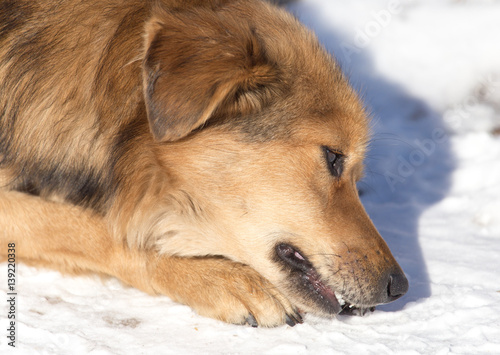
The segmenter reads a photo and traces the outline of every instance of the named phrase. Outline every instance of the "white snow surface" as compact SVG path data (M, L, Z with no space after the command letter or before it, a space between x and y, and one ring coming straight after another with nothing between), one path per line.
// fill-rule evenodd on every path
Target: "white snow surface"
M198 316L189 308L162 297L152 297L112 279L106 281L93 276L67 277L51 270L39 270L18 263L17 346L15 350L7 346L7 303L2 301L0 311L0 354L382 354L500 354L500 135L493 133L500 125L500 2L492 0L359 0L343 1L321 0L297 0L286 7L315 32L325 47L335 55L353 84L360 92L373 118L373 136L366 177L360 185L364 205L410 280L410 290L402 299L384 306L364 317L339 316L332 320L306 315L304 324L267 329L230 325ZM0 263L0 288L6 299L7 286L4 280L8 266Z

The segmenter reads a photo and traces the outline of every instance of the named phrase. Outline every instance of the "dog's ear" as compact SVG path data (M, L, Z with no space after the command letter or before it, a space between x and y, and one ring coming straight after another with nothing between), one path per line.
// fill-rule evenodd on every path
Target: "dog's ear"
M170 13L157 9L157 14L151 18L146 27L146 50L143 65L143 79L145 101L151 130L157 141L174 141L184 137L207 122L211 117L223 115L237 115L261 109L275 93L278 79L278 71L267 57L265 49L259 37L245 20L238 21L221 11L200 8Z

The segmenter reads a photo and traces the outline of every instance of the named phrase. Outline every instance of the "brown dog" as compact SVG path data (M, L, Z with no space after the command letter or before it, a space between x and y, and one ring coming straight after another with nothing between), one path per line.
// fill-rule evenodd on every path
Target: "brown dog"
M302 322L298 310L328 316L346 310L365 309L400 298L408 289L408 281L362 207L355 187L363 172L363 159L368 139L367 119L362 106L337 66L308 31L286 12L264 2L246 0L150 1L128 0L73 0L61 1L1 0L0 9L0 218L2 253L7 253L7 243L15 243L18 258L37 265L46 265L67 272L94 272L113 276L149 293L166 295L195 309L198 313L233 323L272 326Z

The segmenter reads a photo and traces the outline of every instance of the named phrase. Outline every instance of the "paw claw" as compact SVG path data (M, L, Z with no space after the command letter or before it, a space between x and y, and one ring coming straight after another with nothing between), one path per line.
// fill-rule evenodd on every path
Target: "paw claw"
M248 317L246 319L246 323L250 325L250 326L255 328L258 327L258 324L254 316L250 313Z
M295 311L295 315L294 313L295 318L297 321L297 323L301 324L303 323L303 319L299 312L296 309Z
M286 324L287 324L291 327L296 326L294 325L299 324L303 323L303 320L300 314L296 311L295 310L294 314L287 314L286 317Z
M290 327L294 327L297 324L294 318L290 317L287 313L286 318L286 324L290 326Z

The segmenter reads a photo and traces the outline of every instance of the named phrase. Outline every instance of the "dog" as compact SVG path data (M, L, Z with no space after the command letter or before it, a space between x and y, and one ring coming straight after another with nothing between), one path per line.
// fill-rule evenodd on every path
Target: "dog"
M17 258L23 262L75 274L92 273L111 276L148 293L167 296L194 309L198 314L231 323L267 327L301 323L305 312L331 318L340 313L360 313L403 296L408 288L408 280L363 208L355 184L363 175L363 161L369 139L369 124L365 109L333 58L321 47L316 38L285 10L257 0L84 0L0 1L0 220L2 245L15 244Z

